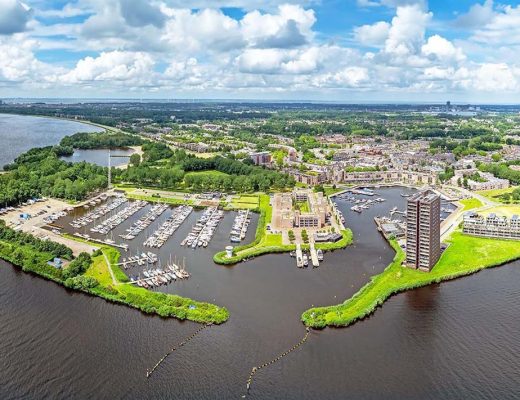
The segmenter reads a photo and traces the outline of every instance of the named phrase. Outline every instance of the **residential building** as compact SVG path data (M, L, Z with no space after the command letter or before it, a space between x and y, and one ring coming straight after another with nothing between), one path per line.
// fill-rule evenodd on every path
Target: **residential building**
M438 179L436 175L432 173L396 170L391 170L387 171L352 172L345 172L343 180L346 183L400 183L416 185L435 185Z
M518 215L513 215L510 219L504 216L498 216L494 213L489 214L487 217L482 216L474 212L466 212L463 217L463 233L470 235L492 238L509 239L520 240L520 219Z
M272 162L272 158L271 153L267 151L262 151L264 152L256 152L250 153L250 157L254 163L255 165L264 166L270 166Z
M323 171L311 171L305 172L295 171L291 171L291 175L294 177L295 181L301 183L309 185L314 186L327 182L327 173Z
M426 190L415 194L408 198L407 206L406 227L406 265L411 268L418 269L425 271L430 271L439 259L441 253L440 248L440 197L434 192L430 190Z

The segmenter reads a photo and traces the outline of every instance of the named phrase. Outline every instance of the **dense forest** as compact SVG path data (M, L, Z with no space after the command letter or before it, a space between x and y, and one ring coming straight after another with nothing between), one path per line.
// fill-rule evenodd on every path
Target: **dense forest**
M80 149L118 148L133 146L138 146L144 143L142 138L138 136L121 133L115 133L97 132L93 133L90 132L86 133L79 133L63 138L60 143L61 147Z
M117 177L122 182L165 188L187 188L197 191L213 190L246 192L256 190L266 191L272 188L284 188L294 186L294 180L286 174L251 165L241 161L233 160L217 156L209 159L202 159L188 154L183 150L172 151L168 149L171 154L168 159L156 159L148 154L161 153L160 144L153 144L153 146L143 147L144 153L143 162L137 165L132 165ZM158 165L157 161L164 161ZM222 174L215 174L216 170ZM193 175L189 172L198 172ZM170 155L166 151L164 155Z
M48 196L72 200L79 200L85 198L89 193L107 187L107 169L102 167L84 162L76 163L70 163L59 159L59 151L54 147L46 147L32 149L18 157L14 162L5 167L7 173L0 175L0 206L14 205L32 198L43 196Z

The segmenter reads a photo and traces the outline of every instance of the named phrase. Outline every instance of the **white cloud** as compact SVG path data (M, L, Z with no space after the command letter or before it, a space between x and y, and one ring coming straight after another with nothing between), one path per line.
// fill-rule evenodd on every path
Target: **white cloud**
M154 74L153 70L154 62L148 54L139 52L129 52L114 51L110 52L103 52L97 58L87 57L79 61L75 68L60 78L63 83L91 83L96 81L138 86L145 86L149 85Z
M465 56L460 48L456 48L451 42L444 38L438 35L434 35L429 37L427 42L422 46L422 53L427 56L434 56L437 60L449 63L452 62L459 62L465 59Z
M385 21L380 21L376 23L371 25L365 25L358 27L354 28L354 35L356 40L363 45L367 46L371 46L378 47L383 45L388 37L391 25Z
M490 45L505 45L520 44L520 6L515 7L509 6L504 6L500 11L496 11L484 26L476 30L471 39L478 42Z
M196 52L201 51L205 52L226 51L243 47L245 44L240 31L239 23L235 20L223 14L220 10L206 9L195 12L189 10L167 9L166 14L171 18L167 21L163 37L164 41L170 45L174 49L183 52Z
M424 40L426 26L432 17L432 13L423 11L421 7L416 4L411 6L406 6L398 7L396 11L396 15L392 20L391 26L389 30L388 37L385 43L385 52L401 57L417 54Z
M454 25L458 27L465 28L478 28L483 26L490 22L494 18L495 14L493 8L494 3L493 0L486 0L483 4L477 3L470 7L469 11L465 14L461 15L455 20Z
M419 6L422 8L426 8L427 4L427 0L357 0L357 4L362 7L371 7L384 6L388 7L395 8L402 6L414 5Z
M311 29L316 20L313 10L306 10L299 6L291 5L285 5L279 6L277 14L263 14L256 10L248 13L244 17L241 21L241 26L244 39L248 41L251 46L262 47L271 47L286 48L293 47L305 44L308 40L312 39L313 33Z
M17 0L0 0L0 35L11 35L11 34L25 31L28 23L32 16L33 12L27 5Z

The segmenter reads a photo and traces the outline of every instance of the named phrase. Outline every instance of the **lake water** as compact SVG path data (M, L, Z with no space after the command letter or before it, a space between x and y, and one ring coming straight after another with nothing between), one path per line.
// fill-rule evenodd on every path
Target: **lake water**
M62 157L63 160L70 162L80 162L84 161L107 167L108 165L108 159L109 149L75 149L73 156ZM111 166L116 167L128 164L130 155L134 153L134 149L110 149L111 159Z
M194 212L160 251L163 259L171 253L184 258L192 277L186 281L174 283L161 289L228 307L231 317L225 324L208 328L165 360L148 380L145 373L172 347L179 343L198 328L198 324L144 315L135 310L71 291L20 271L6 263L0 264L0 356L3 366L0 370L0 399L26 398L233 399L242 397L251 367L264 363L292 347L306 332L298 318L311 305L335 304L352 295L374 274L383 270L393 257L392 251L376 230L372 217L387 213L393 206L404 209L403 188L377 189L388 200L360 214L350 212L348 203L337 201L355 235L354 244L347 249L325 254L325 263L318 268L297 269L294 259L285 254L263 256L231 267L215 265L211 260L213 253L227 245L233 214L228 212L208 248L196 250L181 248L179 244L189 231L197 216ZM490 399L516 399L520 389L518 323L520 316L520 263L516 262L461 279L408 292L393 297L371 317L348 328L313 331L305 344L287 357L256 374L249 399ZM165 218L165 214L131 243L136 246ZM129 223L115 229L114 240L127 227ZM255 229L252 223L249 239Z
M0 168L11 162L22 153L36 147L41 147L58 144L63 137L79 132L94 132L103 131L103 129L90 125L77 122L50 118L35 117L4 114L0 114L0 142L2 150L0 153Z

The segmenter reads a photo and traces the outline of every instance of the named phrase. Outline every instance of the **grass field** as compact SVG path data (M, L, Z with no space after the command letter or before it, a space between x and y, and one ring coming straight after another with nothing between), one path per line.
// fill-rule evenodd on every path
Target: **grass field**
M335 306L311 308L302 314L302 320L307 326L315 328L323 328L327 326L348 326L372 313L392 295L407 290L471 274L485 268L496 266L520 258L520 247L516 241L499 240L471 237L456 231L452 236L451 243L431 272L423 272L403 267L401 265L405 255L396 242L391 243L396 253L392 263L381 273L371 278L370 282L354 295L343 303Z
M308 200L303 202L298 202L297 205L297 209L299 209L302 213L306 213L310 212L310 208Z
M233 197L233 198L230 204L232 208L243 209L247 208L250 209L256 209L258 208L260 203L260 199L258 195L240 195Z
M467 199L459 200L459 204L460 203L464 206L463 211L466 211L482 207L483 203L478 199L474 198L469 198Z
M185 177L192 176L202 175L209 176L229 176L229 175L223 172L218 171L214 170L205 170L203 171L198 171L190 172L186 173Z
M504 203L514 202L512 201L507 201L502 197L503 195L512 193L514 190L518 188L518 186L514 187L512 187L505 189L501 189L482 191L476 192L479 194L491 200L492 201Z
M127 193L127 198L131 199L148 201L149 202L159 202L174 205L192 205L195 203L191 200L185 200L182 198L177 197L153 196L142 195L131 193Z

